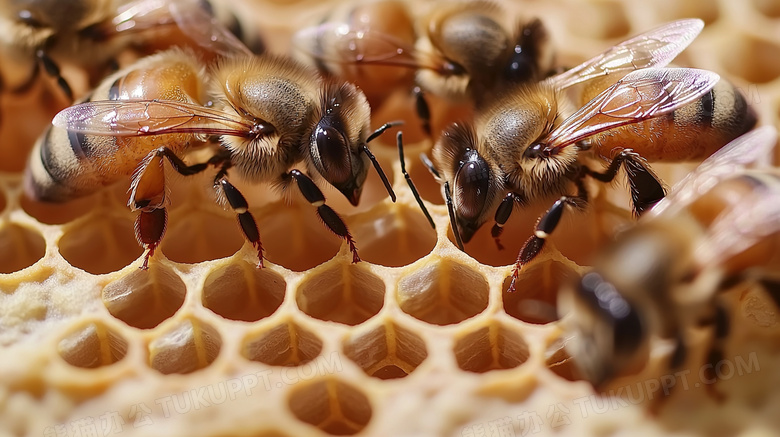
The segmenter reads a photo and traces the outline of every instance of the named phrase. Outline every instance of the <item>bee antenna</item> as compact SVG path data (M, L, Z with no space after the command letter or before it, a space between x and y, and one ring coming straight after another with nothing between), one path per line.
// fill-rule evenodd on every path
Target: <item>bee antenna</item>
M402 125L405 123L399 120L398 121L388 122L384 124L377 129L367 138L366 143L370 142L382 134L389 129L396 126Z
M455 236L457 246L461 251L465 251L457 223L455 218L455 214L449 183L448 181L444 181L444 188L449 217L454 236Z
M433 229L435 229L435 223L426 207L425 206L417 189L406 169L403 148L402 132L397 132L397 144L401 169L409 187L413 194L419 206Z
M365 144L363 144L360 149L363 152L368 156L384 185L393 202L396 202L396 196L386 175L375 157Z
M396 126L402 125L404 121L394 121L385 123L369 135L365 143L361 146L361 150L368 156L381 179L385 187L393 202L396 202L396 196L387 177L375 157L370 151L366 145L368 143L375 139L389 129Z
M434 177L435 179L440 180L441 178L440 174L431 160L425 153L421 153L420 158L423 163L429 171Z

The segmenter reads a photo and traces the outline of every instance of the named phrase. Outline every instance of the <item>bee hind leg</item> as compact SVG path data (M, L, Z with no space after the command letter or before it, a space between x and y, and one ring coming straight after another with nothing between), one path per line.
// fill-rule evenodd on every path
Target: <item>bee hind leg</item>
M306 200L317 209L317 214L329 230L347 242L353 257L352 263L360 262L361 260L358 254L355 242L345 223L337 213L325 203L325 198L322 192L312 180L306 175L297 169L293 169L287 175L295 180L300 191Z
M604 172L597 172L586 167L582 167L585 174L599 181L608 183L614 179L622 164L627 174L632 199L634 214L638 216L650 209L666 195L665 189L659 179L646 164L646 161L634 152L628 149L624 149L616 156Z
M141 245L148 250L144 258L143 264L140 268L147 271L149 259L153 256L165 232L167 225L167 212L165 208L158 208L147 211L142 210L137 217L134 225L136 238Z

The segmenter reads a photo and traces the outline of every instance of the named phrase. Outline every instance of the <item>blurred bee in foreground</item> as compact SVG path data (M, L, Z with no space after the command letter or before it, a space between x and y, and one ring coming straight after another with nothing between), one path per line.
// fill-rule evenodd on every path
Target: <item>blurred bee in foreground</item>
M433 161L424 160L442 185L456 242L460 249L491 216L496 220L491 232L500 249L499 237L515 206L558 197L554 204L539 220L534 233L521 249L513 271L512 290L520 268L540 253L549 234L554 231L567 205L581 210L587 203L586 176L602 182L612 182L622 165L627 173L634 211L638 216L664 197L664 187L646 164L644 156L649 155L671 161L702 158L753 126L756 118L739 92L727 83L713 89L719 79L716 74L702 70L650 68L665 66L693 40L703 27L701 20L692 19L673 22L630 39L568 71L538 83L519 86L478 113L474 124L456 123L446 129L432 149ZM567 118L561 91L583 82L583 106ZM604 171L593 170L587 163L588 158L598 163L612 160ZM658 156L657 149L665 152L668 147L678 148L674 154Z
M407 86L417 94L417 110L426 131L430 134L430 113L422 92L429 92L453 101L467 100L479 103L510 84L537 81L549 75L553 61L544 27L538 19L520 25L512 32L501 24L505 13L497 4L487 1L440 2L427 16L413 18L402 0L381 0L348 4L333 11L319 25L299 31L293 41L301 56L323 72L353 82L366 92L373 106L401 86Z
M729 318L726 309L718 301L719 293L745 282L759 283L780 306L780 251L780 172L771 165L771 152L777 141L777 132L772 126L766 126L741 136L714 154L672 189L669 195L633 227L621 234L595 261L594 270L584 275L579 282L564 290L559 298L559 312L562 316L571 312L570 329L578 338L568 343L569 351L585 377L598 388L629 372L641 369L648 359L652 336L673 340L676 346L669 360L670 369L678 369L686 360L686 334L691 327L710 326L713 331L713 343L707 358L713 365L722 359L722 342L729 332Z
M245 47L223 28L215 27L210 30L224 51L232 46L234 55L218 60L206 72L197 56L190 52L174 49L145 58L128 68L109 77L98 86L87 101L65 109L56 116L51 127L38 141L32 153L25 178L25 189L32 198L50 201L65 201L94 192L96 188L132 176L128 206L139 211L135 228L137 240L148 250L143 265L144 269L162 238L167 224L165 160L181 175L192 175L212 166L217 168L214 185L219 195L236 214L244 236L256 248L262 267L263 253L258 229L244 197L227 179L230 168L249 181L287 186L294 182L306 200L312 204L327 228L348 242L355 262L359 261L356 247L347 227L338 214L325 203L325 197L310 176L324 180L339 190L353 205L358 203L371 160L394 201L395 196L382 170L366 145L392 124L387 124L374 133L369 132L370 109L365 97L358 88L348 83L322 79L313 71L291 60L269 56L247 56ZM212 158L202 163L187 166L180 156L197 147L210 147L215 136L220 143Z
M6 56L20 61L34 59L31 72L23 83L14 86L4 85L12 92L23 92L35 82L42 67L47 74L53 77L69 101L73 101L73 93L69 84L60 74L58 62L64 60L85 67L91 76L91 84L97 84L122 50L162 39L168 40L180 28L176 26L177 17L171 11L197 8L221 21L239 36L252 41L255 49L262 50L262 44L254 33L244 32L237 18L225 2L212 0L168 0L1 0L0 5L0 40ZM199 35L203 30L193 30L192 35Z

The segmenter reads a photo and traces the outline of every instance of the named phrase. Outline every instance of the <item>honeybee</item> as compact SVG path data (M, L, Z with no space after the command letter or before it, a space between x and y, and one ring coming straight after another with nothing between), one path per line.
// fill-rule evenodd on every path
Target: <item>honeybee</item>
M676 345L668 360L671 369L679 368L687 358L686 334L693 327L710 326L713 330L714 343L706 358L713 364L722 359L722 344L729 331L729 313L719 302L720 292L748 282L759 283L780 306L780 251L780 171L771 165L771 152L777 141L777 133L774 127L766 126L743 135L716 152L670 191L669 195L633 227L622 233L597 257L593 270L563 290L559 298L559 313L563 315L571 313L568 328L577 338L566 345L584 376L598 388L629 371L641 369L647 361L652 336L670 340Z
M360 260L352 236L340 216L325 203L325 197L313 180L324 180L339 190L353 204L358 204L370 161L374 165L394 202L395 196L380 166L366 145L393 124L389 123L373 133L369 132L370 108L364 95L352 84L318 77L317 72L291 60L267 55L257 57L244 55L246 50L238 41L220 37L221 45L235 44L234 55L219 59L206 69L193 52L174 49L146 58L104 80L86 101L63 110L53 119L53 125L38 141L32 153L25 177L25 188L30 197L48 201L64 201L82 196L122 178L132 177L128 206L139 212L135 226L136 238L147 251L142 268L146 266L165 233L168 203L164 162L168 161L174 170L183 175L196 174L211 166L218 168L213 183L219 195L236 214L244 236L257 249L260 267L264 261L258 228L244 197L228 180L231 169L249 181L289 187L294 183L306 200L310 202L328 229L348 242L355 263ZM219 144L212 158L203 163L188 165L181 159L181 154L199 147L208 147L212 137L218 137Z
M521 249L513 270L512 291L520 268L541 251L549 234L554 231L566 206L583 209L588 199L585 177L608 183L614 179L622 165L626 170L635 214L640 215L665 196L664 187L645 162L644 155L672 144L683 149L668 160L703 157L753 126L757 119L739 92L730 85L713 89L719 79L718 75L704 70L659 68L667 64L694 39L703 27L701 20L693 19L673 22L634 37L568 71L536 83L516 87L477 114L474 124L457 123L446 128L432 149L433 161L426 163L442 185L456 242L461 249L491 216L496 220L491 232L500 249L499 236L514 207L558 197L554 204L538 221L534 233ZM566 102L559 92L582 82L585 105L566 118ZM600 157L611 161L604 171L593 170L586 161ZM608 83L606 88L593 85Z
M237 18L224 2L212 0L68 0L1 0L0 7L0 40L6 60L15 60L22 64L26 60L34 59L32 71L23 83L6 87L13 92L23 92L35 82L41 69L54 78L68 100L73 101L73 92L70 85L60 74L59 62L63 60L84 67L91 76L91 83L95 84L104 74L119 53L127 47L153 44L162 37L167 40L175 37L176 32L190 29L175 26L179 20L187 20L188 9L195 9L194 14L205 14L220 20L246 41L251 41L255 49L262 50L262 43L254 32L244 32ZM210 35L202 35L203 29L190 30L187 36L203 40Z
M403 1L396 0L380 0L349 4L334 10L317 25L300 31L294 36L294 44L300 56L317 66L322 72L354 82L366 91L373 105L401 86L408 86L417 95L417 111L426 131L430 133L428 105L422 96L425 91L453 101L481 102L509 84L540 80L552 69L553 59L545 28L538 19L519 24L513 33L501 24L504 11L495 3L488 1L469 1L441 2L428 14L419 18L412 17Z

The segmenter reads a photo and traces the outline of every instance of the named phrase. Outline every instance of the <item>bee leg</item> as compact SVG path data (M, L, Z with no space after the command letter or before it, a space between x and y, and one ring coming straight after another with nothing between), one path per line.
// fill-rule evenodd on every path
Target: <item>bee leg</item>
M435 224L429 212L425 206L413 181L412 180L405 167L405 161L403 147L402 132L397 132L397 144L399 155L401 170L409 187L413 194L419 206L433 229L435 229Z
M543 248L547 238L556 229L566 205L572 206L576 208L581 208L584 201L583 197L562 196L541 216L537 222L534 233L523 245L513 268L512 277L509 287L508 292L514 292L516 288L516 282L521 268L537 256Z
M522 197L518 194L510 191L501 202L498 207L495 214L495 223L491 230L491 234L499 251L505 249L500 242L500 236L503 231L503 227L508 220L513 210L514 202L523 203Z
M165 208L156 208L148 211L142 210L136 219L134 228L137 241L148 251L144 258L143 264L140 268L144 270L148 269L148 260L152 257L164 234L167 226L167 212Z
M71 87L61 75L60 69L56 62L47 55L44 50L37 50L36 56L42 66L48 75L56 79L57 83L69 101L73 101L73 93Z
M646 166L644 159L634 152L624 148L615 158L610 164L606 171L602 173L591 170L587 167L583 167L586 174L597 180L604 182L611 182L615 177L621 165L624 166L628 178L634 211L635 215L640 215L651 208L658 202L665 197L666 193L662 184L649 167Z
M223 171L230 167L230 156L228 151L223 149L218 152L207 161L203 163L188 165L170 149L166 147L160 147L154 152L159 156L163 156L168 159L173 169L183 176L188 176L197 174L207 169L210 165L217 166L221 166ZM225 175L223 173L220 177Z
M432 138L432 132L430 124L430 109L423 92L419 86L415 86L412 91L415 98L415 107L417 115L421 122L422 128L426 135Z
M344 239L348 244L353 257L353 264L361 261L353 238L350 233L346 225L339 215L331 208L325 204L325 197L321 191L309 177L297 169L292 169L288 175L293 178L296 182L300 191L306 200L313 206L317 208L317 214L331 232Z
M239 225L245 237L257 251L258 257L258 268L264 268L264 263L263 248L261 242L259 232L254 217L248 209L248 204L245 198L240 191L227 180L226 175L226 171L229 166L225 165L218 173L214 182L215 188L219 189L224 196L231 208L237 215Z

